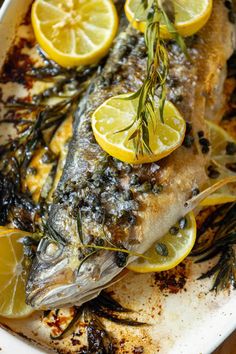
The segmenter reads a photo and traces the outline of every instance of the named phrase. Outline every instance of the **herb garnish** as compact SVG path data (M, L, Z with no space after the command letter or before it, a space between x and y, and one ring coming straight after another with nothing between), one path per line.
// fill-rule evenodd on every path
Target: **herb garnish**
M2 124L11 124L15 126L17 133L17 137L8 141L4 144L0 145L0 152L2 157L0 163L0 171L5 175L10 171L16 170L15 166L17 166L17 177L19 180L19 189L21 192L24 179L29 170L28 168L31 160L37 150L42 148L46 149L49 160L52 165L50 176L50 184L47 180L45 184L45 189L42 190L40 200L44 201L45 197L50 191L57 169L58 157L54 155L49 146L52 139L58 128L69 115L74 113L78 100L85 91L88 86L88 77L95 71L96 67L72 69L65 69L45 57L39 49L39 53L44 61L45 65L27 71L25 76L30 76L32 80L39 80L52 83L52 87L46 89L39 94L33 96L31 103L24 100L9 100L3 103L4 107L10 114L10 119L8 116L0 121L0 128ZM48 103L48 98L56 98L57 103L53 104Z
M124 307L106 292L102 291L98 296L98 297L84 304L81 307L73 306L74 312L72 319L66 327L58 336L51 336L52 339L57 340L65 338L73 333L76 335L78 321L83 321L85 324L87 335L88 353L111 353L111 349L114 345L112 335L107 332L101 320L103 318L117 324L137 327L147 325L145 323L134 320L126 315L126 314L134 312ZM60 314L53 311L55 317L60 321ZM45 313L44 318L50 318L51 311Z
M169 70L169 62L168 51L164 41L160 35L160 26L161 22L164 22L167 28L188 59L190 59L187 50L184 40L179 34L175 28L174 23L174 9L171 1L165 1L160 5L158 0L153 0L152 5L148 4L148 0L141 0L140 7L137 12L145 15L146 26L145 37L145 41L147 49L147 75L141 87L134 93L123 99L130 100L138 99L138 103L137 114L132 123L127 127L119 132L130 130L132 127L136 127L128 139L133 141L136 157L145 153L152 154L149 139L149 127L150 121L154 132L156 129L156 102L158 102L161 122L164 123L164 108L166 97L166 82ZM140 15L136 14L138 18L140 18Z
M209 270L203 274L199 279L209 278L214 276L214 282L211 290L218 291L227 288L232 284L235 289L236 287L236 254L234 246L236 243L236 203L233 203L215 207L214 211L208 215L198 229L198 238L191 255L198 257L197 263L208 261L218 255L219 257L215 265Z
M82 88L75 94L68 98L57 103L52 106L32 104L28 104L24 102L13 102L10 104L6 104L7 108L16 110L18 114L24 113L32 116L30 120L22 122L19 118L18 125L18 129L21 128L18 137L13 141L11 140L4 145L0 146L0 152L8 156L14 156L18 162L23 176L36 149L40 147L47 147L56 131L60 125L68 115L72 108L74 103L76 102L81 94L84 90L84 87L80 87ZM48 131L47 139L44 134ZM14 151L11 147L14 146Z

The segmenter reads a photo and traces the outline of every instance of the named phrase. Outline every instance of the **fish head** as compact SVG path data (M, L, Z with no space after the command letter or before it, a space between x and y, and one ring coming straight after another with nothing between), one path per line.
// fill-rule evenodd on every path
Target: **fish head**
M114 252L103 250L97 250L96 252L88 253L85 257L81 259L81 249L78 242L78 234L74 235L72 234L74 227L70 223L70 240L59 238L56 240L46 233L39 243L36 254L31 267L26 287L26 300L28 304L37 309L49 309L61 307L61 306L80 305L90 300L98 295L102 289L108 286L115 281L117 281L116 276L123 270L117 266L115 261ZM57 216L66 217L59 212L55 214L54 225L57 224ZM70 218L67 213L67 224Z
M38 250L37 255L32 265L26 288L27 303L37 309L49 309L74 305L80 305L98 296L101 290L109 286L124 276L124 273L117 275L123 270L116 266L113 253L108 251L99 251L86 258L81 265L75 252L71 246L59 245L44 238L41 245L43 251Z
M54 299L60 296L60 290L73 282L76 277L76 270L75 253L73 256L72 249L68 245L57 242L47 237L43 237L40 242L30 270L26 287L27 303L36 308L47 308L47 303L50 305L51 294L55 294Z

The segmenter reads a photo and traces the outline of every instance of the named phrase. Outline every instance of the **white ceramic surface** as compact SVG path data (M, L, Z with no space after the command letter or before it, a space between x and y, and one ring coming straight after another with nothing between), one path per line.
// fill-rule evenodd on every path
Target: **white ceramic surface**
M17 25L19 25L31 2L31 0L5 0L1 9L0 10L0 36L1 40L0 49L0 69L7 54L7 52L14 38L15 33Z
M146 347L145 341L150 337L151 344L146 354L154 354L158 352L162 354L209 354L236 328L236 293L223 293L218 296L208 292L210 285L209 281L199 282L195 280L201 273L203 267L194 265L191 269L191 275L186 287L187 291L165 297L157 287L153 287L153 280L151 275L135 275L131 273L126 280L126 287L122 283L114 287L115 293L119 294L119 299L126 302L127 307L139 310L139 319L150 320L153 324L152 328L145 330L138 329L126 330L131 335L144 338L139 339ZM31 0L7 0L0 12L0 36L1 40L0 53L0 67L3 62L14 36L16 27L20 22ZM23 354L45 353L45 349L38 349L27 342L0 328L0 346L2 354L11 354L15 352ZM40 329L38 337L33 335L33 329L38 328L40 322L36 319L23 321L3 321L13 330L37 340L41 343L47 344L44 335L44 331ZM121 335L118 329L109 324L109 330ZM157 311L157 305L161 304L163 310L160 316ZM155 311L150 310L155 307Z

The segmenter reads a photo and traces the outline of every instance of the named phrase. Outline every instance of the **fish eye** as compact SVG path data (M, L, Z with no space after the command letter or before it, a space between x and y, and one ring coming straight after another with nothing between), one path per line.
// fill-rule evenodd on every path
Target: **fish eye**
M62 253L62 246L58 243L52 240L46 239L42 239L39 244L37 254L38 258L45 262L52 262L52 261L57 259Z
M49 257L53 257L55 254L56 253L58 252L58 245L55 243L49 243L49 244L46 249L46 255Z

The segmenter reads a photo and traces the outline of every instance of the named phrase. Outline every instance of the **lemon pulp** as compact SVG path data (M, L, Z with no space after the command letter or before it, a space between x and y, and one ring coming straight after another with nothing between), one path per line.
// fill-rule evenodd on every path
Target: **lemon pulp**
M166 101L164 108L164 123L162 123L159 114L159 110L156 106L156 122L149 122L148 126L149 134L149 142L152 153L147 153L137 156L134 145L130 137L136 128L136 123L129 130L123 130L133 122L137 114L138 98L130 100L125 99L131 94L126 94L113 97L104 102L92 115L92 126L95 138L100 146L110 155L124 162L135 164L148 163L159 160L168 155L182 144L185 135L186 123L177 109L171 102Z
M219 178L210 179L210 184L214 184L218 180L231 176L235 176L236 174L227 168L228 164L235 164L236 158L236 154L227 154L226 148L228 143L236 144L236 141L222 128L218 125L207 120L207 124L209 129L210 137L209 135L211 146L212 152L211 154L213 162L217 163L212 165L219 173ZM226 185L219 190L208 197L200 203L203 206L207 206L232 202L236 200L236 183Z
M52 0L48 1L42 0L37 0L33 3L31 15L35 36L39 44L49 57L61 65L67 67L92 64L99 61L102 57L106 55L116 34L118 25L118 18L115 6L111 0L82 0L78 1L70 0Z
M141 273L154 272L165 271L175 267L182 261L185 259L192 249L194 245L196 238L196 223L194 214L191 212L173 227L169 232L156 242L153 245L148 251L144 253L144 256L149 257L150 261L146 259L140 257L130 264L126 267L130 270ZM164 255L157 252L157 246L167 251L168 254ZM181 222L185 223L184 228L180 228Z
M23 263L24 262L23 245L19 240L29 233L18 230L0 227L0 315L4 317L13 318L18 318L25 317L31 314L33 310L30 306L26 305L25 298L25 284L27 275Z
M180 35L185 36L190 36L194 34L200 30L204 26L208 20L211 14L212 10L212 0L191 0L173 0L173 4L175 15L175 26ZM148 10L153 2L153 0L148 0L148 6L146 11L142 11L141 0L127 0L125 4L125 12L128 19L133 27L142 32L145 32L146 28L146 21ZM162 20L160 27L160 34L162 38L171 38L171 34L169 33L167 27Z

